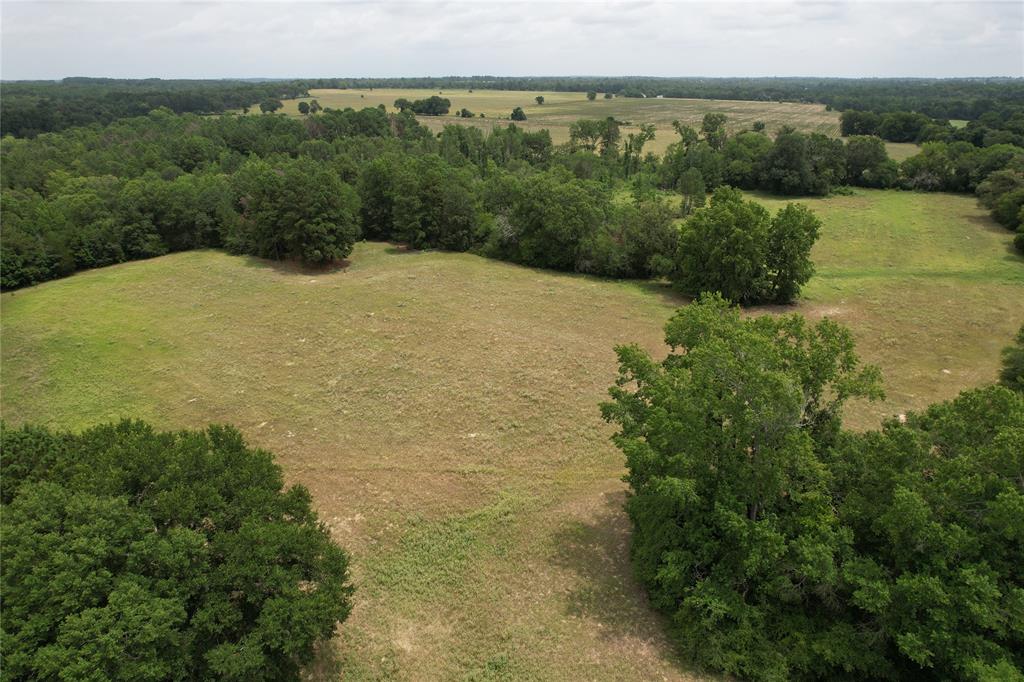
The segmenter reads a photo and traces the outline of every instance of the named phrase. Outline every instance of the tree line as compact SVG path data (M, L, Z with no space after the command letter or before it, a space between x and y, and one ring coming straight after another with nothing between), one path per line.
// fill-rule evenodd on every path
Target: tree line
M547 131L527 132L513 125L489 132L450 124L436 136L418 123L410 110L389 115L383 107L321 111L296 119L280 116L177 116L163 109L101 128L79 128L31 139L3 138L2 147L4 235L2 287L14 288L89 268L186 249L213 246L270 258L296 258L314 266L346 258L358 238L398 240L416 247L471 251L528 265L614 277L670 277L684 292L696 294L717 277L734 301L791 301L812 271L806 257L818 229L813 217L794 210L774 219L748 206L737 192L716 191L727 186L792 195L824 195L851 185L976 192L1008 229L1018 228L1024 195L1023 150L1007 143L979 148L965 141L925 143L921 153L898 164L889 158L879 137L854 135L847 142L785 128L772 139L761 126L729 135L724 115L708 114L699 129L676 124L678 138L661 158L643 150L656 133L651 125L626 134L616 119L580 120L571 126L569 143L555 147ZM707 239L728 237L731 224L747 230L751 240L740 255L707 250ZM622 186L629 188L630 200L620 201ZM675 193L681 198L678 207L665 199ZM784 253L787 263L769 262ZM704 241L685 236L702 232Z
M95 78L67 78L60 81L7 81L3 83L3 97L0 101L0 136L31 137L41 133L62 131L67 128L97 123L106 124L121 118L139 116L161 107L179 113L211 114L249 107L261 102L300 97L307 94L305 85L292 81L173 80L152 79L136 80Z
M663 97L783 102L821 103L839 111L850 109L880 112L901 111L917 111L935 118L972 120L1002 105L1013 104L1019 107L1024 103L1024 78L969 78L947 79L913 78L874 78L868 79L787 77L727 78L659 77L504 77L481 75L462 77L347 78L306 79L301 82L309 88L398 88L548 91L605 93L629 97Z
M617 200L618 177L628 169L637 174L657 161L641 154L646 134L604 139L600 154L554 146L547 131L527 132L513 125L490 132L451 124L436 136L418 123L410 110L391 115L380 108L328 110L299 119L276 116L199 117L160 111L102 128L81 128L31 139L4 138L2 175L5 241L1 254L3 288L15 288L88 268L194 248L222 246L234 252L321 265L346 258L359 238L400 241L414 247L469 251L526 265L615 277L668 276L684 290L695 294L731 256L723 251L692 257L702 240L685 239L678 225L679 211L658 193L636 191L628 201ZM787 210L774 217L724 187L693 228L707 234L735 229L736 216L752 219L746 265L736 265L727 290L739 300L787 302L812 273L808 253L817 235L818 221L807 211ZM697 215L706 202L701 188L699 202L686 206Z

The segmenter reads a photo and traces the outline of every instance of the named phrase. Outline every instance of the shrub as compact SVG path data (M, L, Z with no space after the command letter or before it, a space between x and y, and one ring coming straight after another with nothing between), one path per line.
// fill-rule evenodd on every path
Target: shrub
M281 472L269 453L247 447L238 432L229 427L159 434L143 422L127 422L97 427L76 435L32 427L2 428L2 497L4 625L3 652L5 678L145 680L182 679L298 679L299 668L311 659L315 642L328 638L350 611L352 589L348 584L348 559L313 513L309 493L300 486L284 489Z

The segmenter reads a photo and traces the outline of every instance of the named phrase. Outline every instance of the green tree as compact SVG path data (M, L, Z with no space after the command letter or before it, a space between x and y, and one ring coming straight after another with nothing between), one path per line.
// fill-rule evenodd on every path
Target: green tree
M1013 390L1024 393L1024 326L1022 326L1015 337L1013 344L1004 348L1002 352L1002 366L999 376L999 383Z
M358 219L360 207L358 194L331 170L307 157L272 164L262 160L249 160L232 179L242 212L237 229L228 237L228 244L233 250L273 259L295 258L312 265L331 263L347 257L360 233Z
M308 115L311 110L310 104L306 101L302 101L298 103L298 110L300 114L304 115Z
M311 661L316 643L327 640L350 612L352 588L348 585L348 559L317 520L309 493L299 485L285 490L281 472L269 453L247 447L237 430L213 426L204 431L158 433L142 422L124 422L71 435L33 427L2 428L3 513L0 519L4 540L4 637L2 642L5 679L165 680L169 679L298 680L301 666Z
M630 490L626 508L633 525L632 554L636 572L656 607L665 612L685 654L706 666L753 679L787 679L810 672L826 678L836 657L862 675L869 675L872 649L867 639L846 634L842 607L831 597L840 586L840 563L849 541L832 510L828 472L815 454L833 438L843 403L851 397L879 397L879 371L859 364L849 331L826 319L812 327L797 316L745 318L719 296L707 295L679 311L666 326L666 342L673 351L659 363L637 346L618 346L619 376L601 412L620 429L612 439L625 455ZM845 649L834 650L838 632L855 654L850 662Z
M686 293L694 295L704 292L718 292L730 300L742 303L776 302L785 303L794 299L814 271L809 256L810 250L817 238L820 221L804 206L790 204L772 217L764 207L754 201L745 201L739 191L730 187L720 187L713 194L709 206L696 212L685 224L680 239L674 278L676 286Z
M1024 449L1024 396L998 385L964 392L954 400L885 424L881 431L845 436L826 462L832 472L836 513L853 541L851 555L843 562L841 596L854 618L855 631L885 658L876 664L871 676L887 679L1020 680L1024 674L1024 490L1020 484Z
M539 95L534 98L538 106L539 105L543 105L545 100L545 99L543 95Z
M528 120L522 108L520 107L515 107L512 112L510 118L514 121L523 121Z
M597 95L597 91L587 91L586 96L589 101L593 101L596 100ZM607 92L606 95L607 97Z
M275 112L283 107L283 104L279 99L269 98L262 101L259 106L261 113L271 113Z
M688 216L694 211L704 207L706 200L706 190L703 178L699 170L695 168L689 168L681 174L678 184L678 190L682 195L681 212L684 217Z
M725 125L727 118L724 114L716 113L706 113L703 118L701 128L704 138L713 149L720 150L724 147L727 136Z

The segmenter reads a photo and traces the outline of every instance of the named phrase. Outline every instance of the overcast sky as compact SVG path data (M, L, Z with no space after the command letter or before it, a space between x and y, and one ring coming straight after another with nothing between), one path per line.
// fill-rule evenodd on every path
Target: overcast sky
M3 79L49 79L76 75L136 78L291 77L456 75L645 75L668 76L803 75L826 76L1024 76L1024 2L815 2L706 3L700 2L327 2L57 2L5 0L0 4L1 74Z

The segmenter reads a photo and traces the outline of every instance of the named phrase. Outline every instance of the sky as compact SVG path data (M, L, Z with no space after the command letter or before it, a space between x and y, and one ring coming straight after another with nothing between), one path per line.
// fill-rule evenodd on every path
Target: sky
M280 78L484 75L812 76L887 77L1024 76L1024 2L687 2L536 2L513 0L465 2L270 2L266 1L200 2L155 1L53 2L38 0L0 1L0 76L4 79L52 79L70 76L138 78Z

